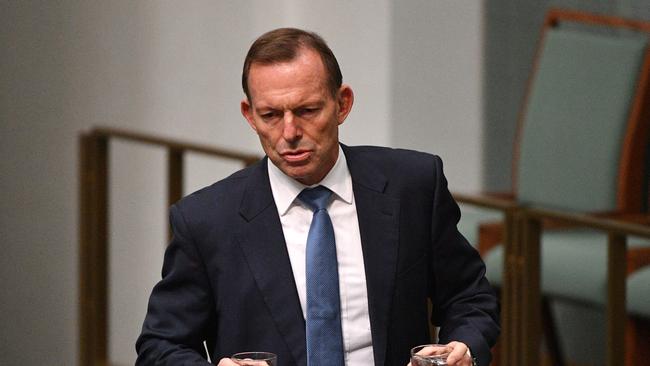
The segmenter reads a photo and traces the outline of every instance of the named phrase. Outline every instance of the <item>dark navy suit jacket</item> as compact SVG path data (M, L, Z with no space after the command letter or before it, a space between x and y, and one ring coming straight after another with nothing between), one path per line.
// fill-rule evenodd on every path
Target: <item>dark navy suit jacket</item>
M305 325L279 218L270 187L266 158L256 164L186 197L171 207L172 240L165 254L161 281L153 288L142 332L136 344L138 355L137 365L206 365L204 341L214 362L238 352L255 350L275 352L281 366L306 366ZM440 158L429 154L375 147L343 147L353 182L365 267L375 365L406 365L411 347L430 342L427 311L427 298L433 302L433 322L440 326L440 343L455 340L466 343L482 366L490 362L490 349L499 334L497 299L484 276L485 268L477 253L458 232L459 209L448 190Z

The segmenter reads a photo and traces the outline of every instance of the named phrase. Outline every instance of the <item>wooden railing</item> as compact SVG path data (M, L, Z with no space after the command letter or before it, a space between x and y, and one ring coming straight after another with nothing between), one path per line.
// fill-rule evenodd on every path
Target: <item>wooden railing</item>
M521 205L514 201L476 195L454 194L455 199L460 203L500 211L504 213L504 255L503 282L501 290L501 354L500 365L511 366L537 366L541 364L540 349L542 329L541 324L541 289L540 242L543 221L551 220L556 224L590 229L608 234L607 269L606 320L606 356L605 365L610 366L624 365L631 355L627 354L625 330L627 321L626 302L627 238L631 235L650 239L650 215L641 214L617 219L598 217L582 213L573 213Z
M542 220L550 219L605 232L609 235L607 305L607 365L622 365L625 353L624 337L626 312L625 305L626 236L632 235L650 238L650 227L636 223L520 206L514 201L499 198L454 194L458 202L501 211L504 215L504 246L505 254L502 293L502 365L513 366L537 366L539 362L540 326L540 237ZM247 166L257 161L260 157L216 148L116 129L96 128L80 134L80 196L79 313L80 365L109 365L107 332L108 310L107 286L108 272L107 259L109 238L108 207L109 142L114 139L159 146L167 148L168 160L167 200L170 205L180 199L183 193L183 168L184 154L189 152L204 154L217 158L240 161Z
M606 366L626 365L625 329L627 316L626 307L627 237L631 235L650 239L650 226L648 226L648 216L641 216L634 222L617 219L600 218L584 214L528 207L522 211L520 229L523 233L521 245L523 249L523 268L518 274L524 284L521 294L522 307L521 322L525 343L522 349L523 361L522 365L533 366L539 365L539 351L541 323L540 306L541 301L540 280L540 241L542 221L548 219L573 226L587 228L608 234L607 265L606 340Z
M79 214L79 337L80 341L79 356L79 365L110 365L107 349L108 299L107 293L108 267L107 263L109 238L108 208L109 144L110 140L121 140L164 147L167 151L167 201L169 205L180 199L183 193L183 165L185 153L197 153L212 156L216 158L240 161L245 165L249 165L259 160L259 156L252 155L196 144L117 129L107 128L95 128L80 134L79 141L80 154L79 185L80 203Z

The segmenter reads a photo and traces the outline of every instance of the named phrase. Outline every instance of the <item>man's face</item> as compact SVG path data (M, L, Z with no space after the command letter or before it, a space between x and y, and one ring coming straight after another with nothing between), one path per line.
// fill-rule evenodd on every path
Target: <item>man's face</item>
M241 112L258 135L265 153L278 168L287 175L306 185L310 185L320 182L335 164L338 156L338 126L344 122L353 104L353 93L349 86L343 84L334 97L328 88L325 68L318 54L310 50L302 50L296 58L289 62L267 65L253 63L249 71L248 80L249 91L252 101L246 99L241 102Z

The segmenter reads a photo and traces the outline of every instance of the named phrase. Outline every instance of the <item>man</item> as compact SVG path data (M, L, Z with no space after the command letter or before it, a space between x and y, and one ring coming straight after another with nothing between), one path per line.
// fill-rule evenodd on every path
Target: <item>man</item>
M484 266L477 253L455 229L460 213L447 188L440 159L429 154L375 147L348 147L338 142L338 126L344 122L353 105L353 90L343 83L337 60L320 36L300 30L284 28L262 35L251 47L245 60L242 82L246 97L241 103L241 112L257 135L267 156L256 164L187 197L172 206L170 215L174 236L166 252L162 279L153 290L142 333L136 345L139 365L206 365L204 340L211 358L222 366L235 365L229 356L240 351L266 351L278 354L278 365L407 365L411 347L430 342L426 299L433 303L433 321L440 326L439 340L452 348L449 365L470 366L474 357L479 365L489 365L491 348L499 332L497 300L484 276Z

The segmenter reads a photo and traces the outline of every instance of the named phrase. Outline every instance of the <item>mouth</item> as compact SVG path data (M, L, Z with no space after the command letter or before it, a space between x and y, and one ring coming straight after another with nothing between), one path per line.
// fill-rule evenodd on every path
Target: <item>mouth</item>
M307 150L298 150L294 151L290 151L284 152L281 155L284 160L289 163L299 163L303 162L307 160L311 154L311 151Z

